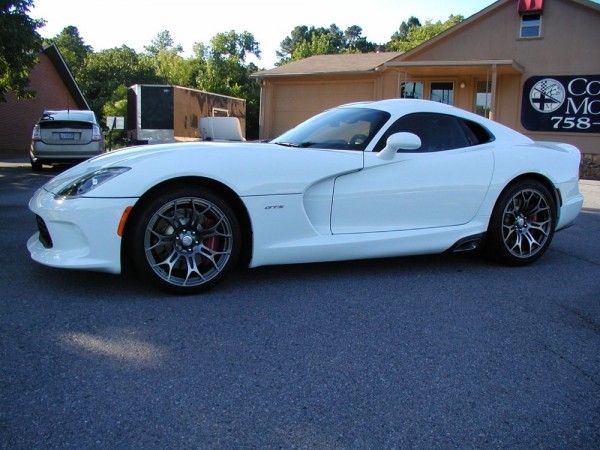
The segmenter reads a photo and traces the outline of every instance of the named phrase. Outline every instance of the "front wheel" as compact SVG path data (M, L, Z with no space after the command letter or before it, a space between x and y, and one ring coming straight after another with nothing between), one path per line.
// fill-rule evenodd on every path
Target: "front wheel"
M143 276L148 276L161 287L178 294L191 294L205 290L221 280L236 263L241 249L241 235L240 226L234 212L221 197L201 187L177 187L159 194L146 203L136 215L129 247L133 263Z
M499 261L512 266L521 266L534 262L546 251L552 240L554 233L556 218L556 205L553 197L547 188L540 182L533 180L522 180L508 188L499 198L493 211L486 239L486 250L488 255Z

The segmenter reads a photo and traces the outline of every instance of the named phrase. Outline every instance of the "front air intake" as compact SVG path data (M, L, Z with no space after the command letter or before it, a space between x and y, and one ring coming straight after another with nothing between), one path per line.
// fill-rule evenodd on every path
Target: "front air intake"
M52 248L53 246L52 240L48 229L43 219L38 215L36 215L36 220L37 226L39 233L39 239L42 244L45 248Z

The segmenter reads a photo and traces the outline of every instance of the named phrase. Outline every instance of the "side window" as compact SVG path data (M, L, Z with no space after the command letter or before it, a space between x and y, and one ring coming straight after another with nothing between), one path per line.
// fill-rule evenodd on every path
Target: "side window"
M478 145L493 141L494 139L493 135L485 128L479 124L468 120L461 120L462 125L468 141L470 146Z
M410 152L430 152L447 150L470 146L471 145L465 133L465 128L456 117L444 114L428 113L414 113L402 117L392 124L379 141L374 149L375 152L380 151L385 147L388 137L392 134L400 132L409 132L417 135L421 140L422 144L420 148Z

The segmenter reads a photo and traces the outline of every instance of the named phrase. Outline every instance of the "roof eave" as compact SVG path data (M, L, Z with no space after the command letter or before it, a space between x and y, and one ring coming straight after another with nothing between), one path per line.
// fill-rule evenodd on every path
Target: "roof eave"
M68 90L75 100L79 108L84 109L91 109L62 56L55 44L51 44L43 49L42 52L49 58L63 81Z
M335 76L343 74L344 75L356 75L373 74L382 72L385 68L385 64L373 68L364 70L344 71L339 71L335 72L327 71L302 72L286 73L277 74L277 73L256 72L251 75L251 77L260 78L281 78L288 77L311 76Z
M475 60L463 61L459 60L455 61L408 61L390 62L386 64L386 68L392 68L402 70L404 69L407 73L413 72L417 72L429 69L444 68L453 68L463 70L467 72L471 72L478 69L485 71L494 67L504 72L514 74L521 74L525 73L525 68L517 62L509 59L510 60Z

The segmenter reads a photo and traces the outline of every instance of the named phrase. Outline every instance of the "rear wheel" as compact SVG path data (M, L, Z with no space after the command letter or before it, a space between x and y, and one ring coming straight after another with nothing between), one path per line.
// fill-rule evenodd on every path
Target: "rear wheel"
M161 287L178 294L191 294L205 290L221 280L236 263L239 256L241 245L241 233L239 223L233 211L221 197L201 187L177 187L159 194L146 203L135 217L129 246L133 263L143 276L148 276Z
M507 189L499 198L493 212L486 239L486 250L488 255L497 260L506 264L516 266L526 265L535 261L546 251L552 240L554 233L556 218L556 205L553 197L547 188L541 183L535 180L522 180Z
M41 171L43 166L42 163L38 161L34 161L31 157L30 160L32 171Z

